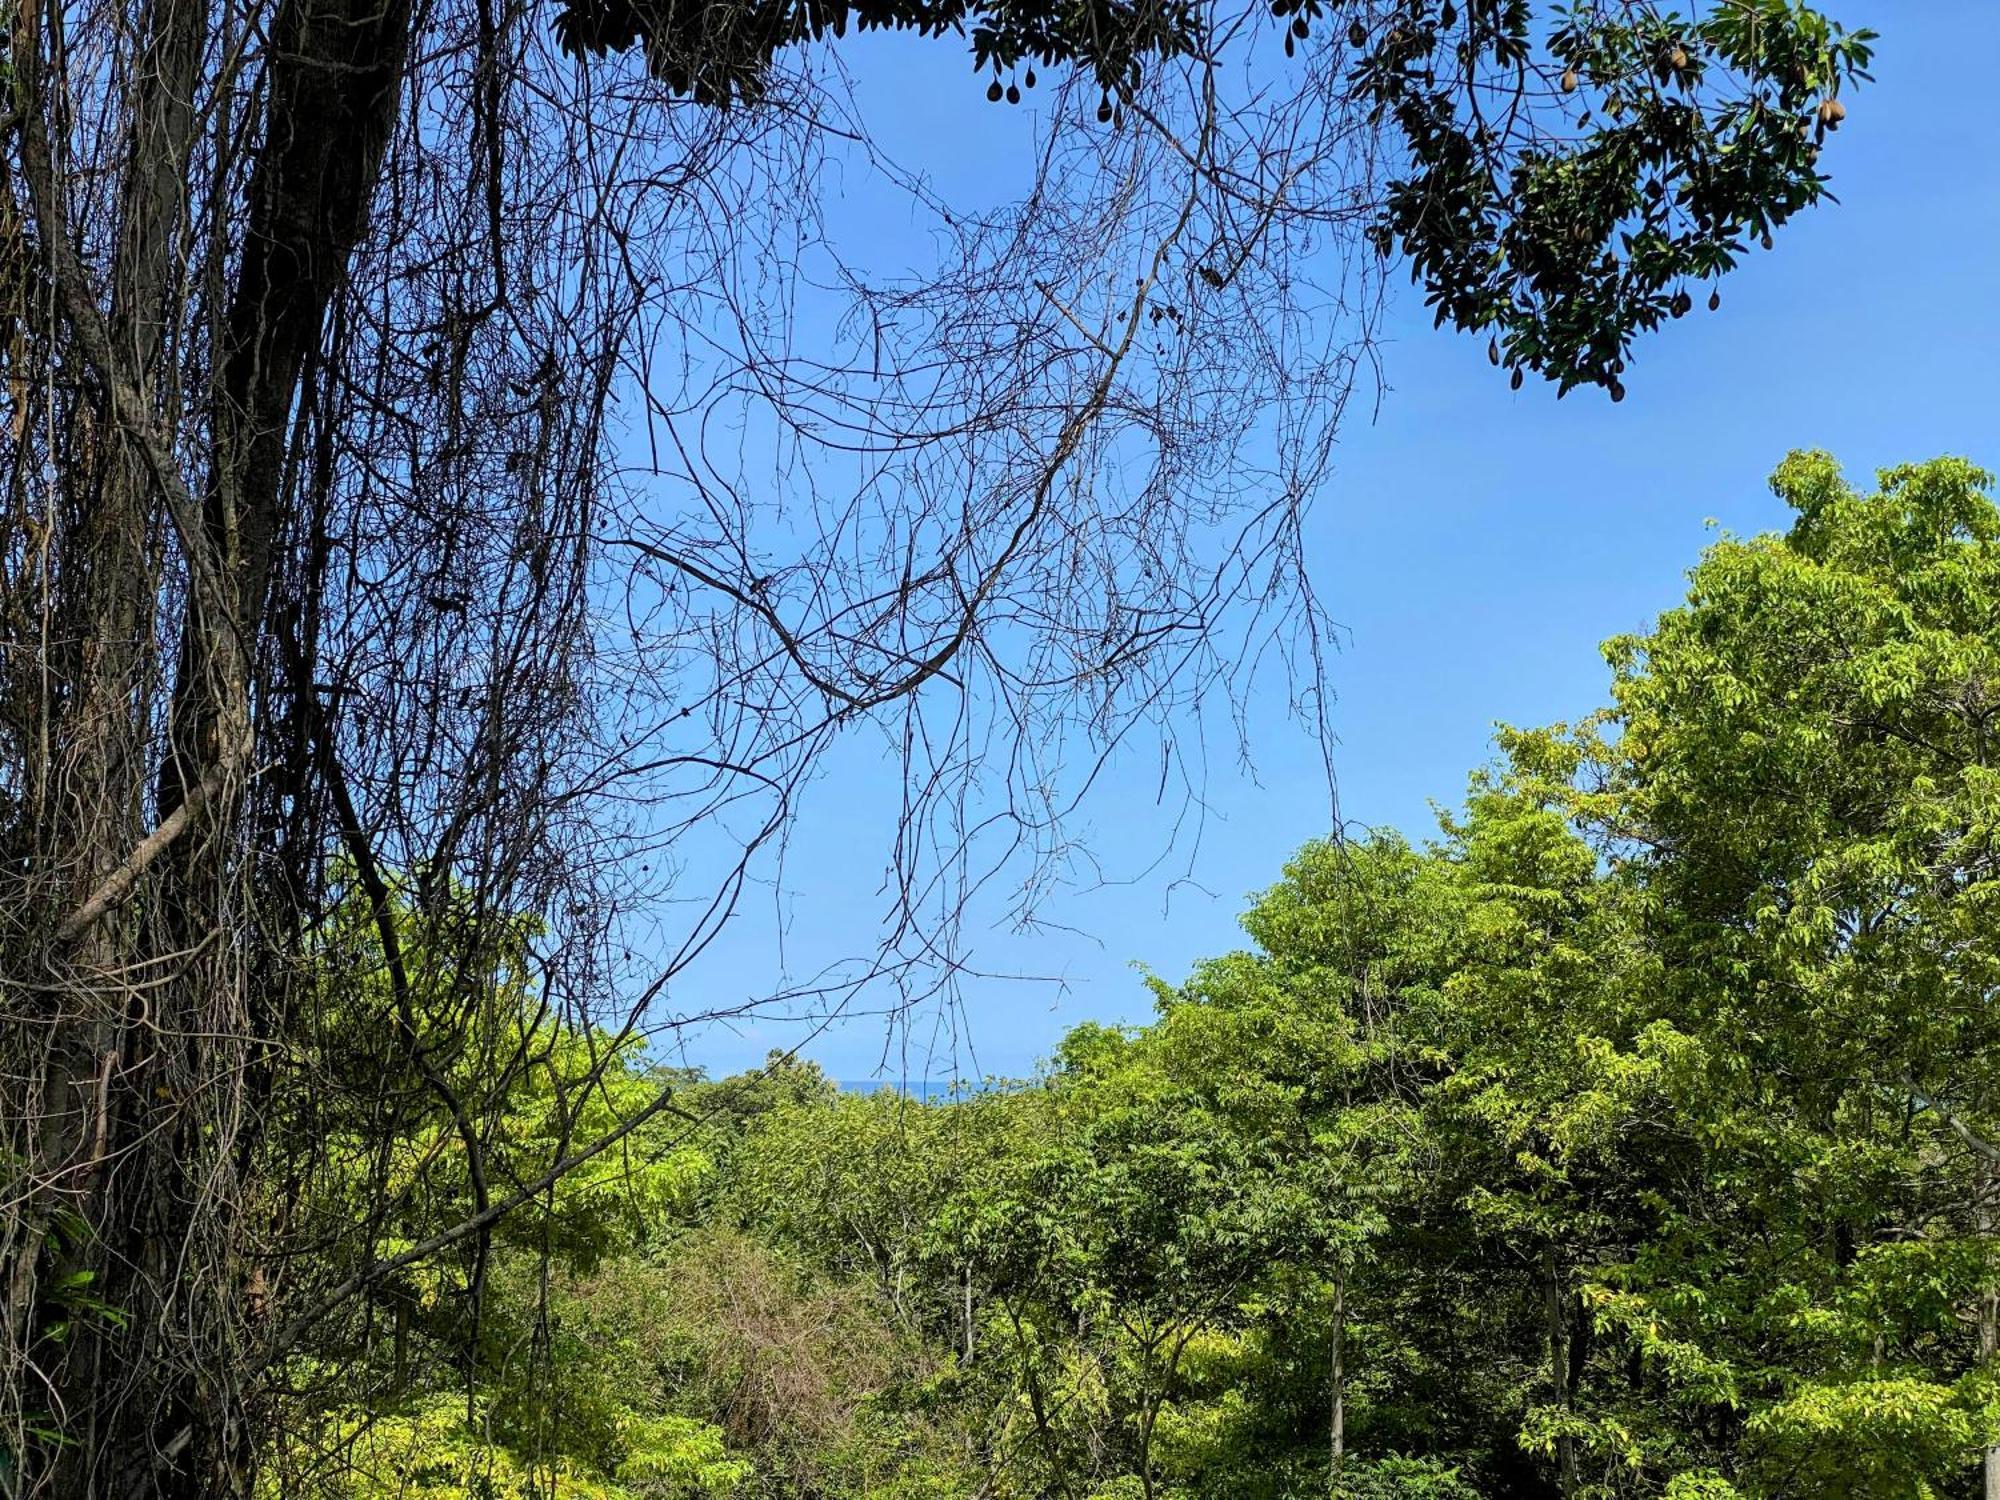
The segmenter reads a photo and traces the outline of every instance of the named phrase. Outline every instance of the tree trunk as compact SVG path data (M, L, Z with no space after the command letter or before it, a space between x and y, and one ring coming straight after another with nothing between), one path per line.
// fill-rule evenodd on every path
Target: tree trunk
M963 1356L965 1365L969 1365L973 1362L975 1351L975 1335L972 1270L969 1262L963 1270Z
M122 1493L146 1463L119 1458L129 1427L122 1395L142 1381L159 1323L131 1292L131 1282L173 1287L143 1207L162 1197L128 1147L150 995L132 980L148 949L143 917L120 904L140 870L148 770L145 743L155 699L160 489L133 416L171 426L179 416L168 336L193 134L193 98L207 22L204 0L155 0L133 17L139 40L124 104L127 116L106 312L89 329L95 398L71 405L56 515L61 532L49 602L58 624L50 643L47 754L34 765L36 807L25 880L37 945L33 977L46 1000L49 1048L27 1068L7 1069L32 1081L12 1105L31 1141L26 1199L3 1247L10 1385L31 1362L48 1385L42 1399L65 1417L69 1449L38 1452L6 1434L27 1481L56 1496ZM53 291L72 315L83 297L44 105L39 9L24 8L20 76L24 118L21 165ZM61 1343L45 1342L44 1329L58 1321L70 1327Z
M254 1447L246 1384L257 1357L241 1294L251 1279L241 1175L255 1151L262 1104L247 1088L261 997L249 985L258 933L237 832L251 760L272 553L286 526L287 443L301 382L363 229L398 103L411 11L397 0L281 0L264 77L265 124L251 171L241 246L182 244L202 59L216 47L206 0L148 0L130 73L108 310L100 310L83 242L69 227L58 142L66 127L56 89L41 87L41 52L51 24L33 4L21 9L22 164L37 233L73 346L100 399L78 403L65 485L59 573L52 582L56 673L27 881L43 946L30 978L48 1001L47 1045L21 1068L34 1186L0 1242L10 1388L31 1399L30 1361L47 1377L46 1412L8 1415L63 1429L62 1444L20 1444L20 1428L0 1436L38 1492L60 1497L224 1496L248 1491ZM175 337L194 338L192 271L205 257L238 268L216 331L209 466L202 482L183 476ZM155 715L160 600L181 608L166 630L181 646L157 781L144 749ZM162 591L154 551L164 534L178 536L188 565L185 588ZM112 1314L66 1316L77 1286ZM39 1330L60 1319L73 1331L52 1349Z
M2000 1286L1989 1280L1981 1295L1978 1314L1979 1353L1982 1364L1990 1369L2000 1351ZM1993 1168L1984 1160L1975 1185L1977 1231L1980 1239L1990 1246L1993 1230L1993 1195L1996 1186ZM2000 1443L1986 1445L1983 1455L1983 1500L2000 1500Z
M2000 1288L1989 1287L1982 1298L1980 1313L1980 1354L1982 1363L1990 1366L2000 1351ZM1986 1445L1983 1455L1983 1500L2000 1500L2000 1442Z
M1555 1248L1551 1243L1544 1250L1544 1284L1550 1376L1557 1400L1566 1413L1573 1407L1573 1379L1568 1353L1567 1315L1561 1287ZM1558 1435L1556 1446L1560 1493L1567 1500L1576 1495L1579 1485L1579 1474L1573 1437L1566 1431Z
M1346 1375L1344 1357L1346 1309L1346 1278L1344 1273L1335 1277L1335 1295L1331 1344L1330 1465L1333 1485L1337 1492L1343 1470L1345 1450L1345 1391Z

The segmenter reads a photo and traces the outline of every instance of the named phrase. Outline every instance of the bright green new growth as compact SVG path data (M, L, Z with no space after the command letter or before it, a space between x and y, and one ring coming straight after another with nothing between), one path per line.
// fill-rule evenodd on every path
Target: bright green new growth
M1765 1500L1968 1496L2000 1433L1994 1375L2000 1316L1994 1209L2000 1115L1995 728L2000 706L2000 523L1983 474L1952 459L1890 472L1864 497L1821 455L1796 455L1776 478L1799 517L1789 534L1716 544L1652 634L1612 642L1613 707L1585 725L1502 734L1502 756L1426 846L1390 834L1306 846L1243 919L1254 946L1155 987L1159 1018L1146 1028L1077 1027L1039 1080L940 1103L842 1093L798 1064L678 1091L688 1117L650 1120L631 1151L495 1244L483 1312L469 1324L467 1264L445 1260L379 1291L372 1330L351 1329L306 1360L359 1359L350 1398L299 1411L269 1472L285 1493L991 1500L1281 1500L1331 1494L1374 1500ZM556 1147L537 1136L538 1095L583 1071L589 1038L554 1037L507 1119L523 1175ZM631 1057L605 1083L605 1125L661 1082ZM440 1150L441 1123L397 1142L399 1153Z

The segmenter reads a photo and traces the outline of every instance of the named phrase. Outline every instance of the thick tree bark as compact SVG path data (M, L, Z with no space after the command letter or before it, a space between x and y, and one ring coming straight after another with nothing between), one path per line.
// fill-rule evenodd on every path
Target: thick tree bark
M399 102L411 9L397 0L286 0L274 23L263 142L250 180L247 231L218 367L213 459L201 520L226 585L217 595L192 594L171 709L170 750L156 797L163 816L182 808L195 788L217 787L164 881L163 918L174 941L191 951L242 919L250 903L231 839L255 742L254 677L263 643L274 549L287 528L287 447L301 381L363 232ZM155 1454L186 1440L186 1457L158 1468L160 1495L242 1494L252 1482L253 1442L239 1382L185 1370L145 1441ZM215 961L193 967L182 1004L190 1031L214 1033L214 997L229 994L237 1038L268 1031L257 1013L276 998L254 993L238 956L214 944ZM232 1247L212 1294L233 1298L246 1267L239 1247ZM248 1101L232 1149L240 1159L258 1125L257 1101ZM212 1059L204 1072L242 1076L248 1055ZM237 1321L234 1307L217 1315L224 1327Z
M60 562L49 745L36 795L46 814L35 830L27 889L37 907L50 1042L26 1107L36 1119L36 1186L4 1250L13 1355L36 1363L70 1422L71 1445L51 1473L29 1458L26 1475L59 1496L111 1493L126 1483L120 1468L122 1397L135 1381L128 1352L149 1339L151 1318L120 1300L121 1283L162 1270L133 1260L130 1239L90 1228L120 1222L126 1198L146 1187L124 1153L135 1040L146 1018L144 992L129 981L144 947L140 924L119 905L158 839L142 839L147 764L144 743L154 699L159 489L135 416L171 424L176 415L168 338L173 279L193 135L193 98L205 31L204 0L156 0L137 17L141 37L127 96L128 122L107 312L92 328L90 365L100 397L75 405L65 449L78 459L64 476ZM85 297L40 113L24 128L23 169L44 257L66 298ZM129 1318L123 1329L94 1317L76 1317L59 1345L42 1342L46 1312L78 1285ZM30 14L20 76L23 111L43 108L38 15Z
M261 1102L246 1093L259 1004L246 976L246 873L238 853L273 554L287 527L287 445L302 380L363 232L397 109L409 38L410 6L369 0L283 0L272 25L263 131L250 172L243 242L216 257L241 256L212 364L211 459L201 484L180 476L174 383L163 375L192 298L175 280L195 257L181 242L203 60L216 45L205 0L151 0L132 68L108 311L99 311L48 142L62 129L29 55L22 157L38 233L99 403L81 407L70 449L100 455L89 471L72 474L58 598L65 684L44 768L48 809L34 854L52 1024L35 1091L40 1190L0 1247L15 1356L38 1361L69 1440L29 1456L28 1480L56 1497L240 1495L252 1481L246 1383L258 1355L238 1295L252 1278L238 1177L254 1150ZM145 737L154 714L156 601L177 598L184 616L167 627L180 641L165 758L149 796ZM117 1317L78 1320L59 1352L35 1346L45 1288L83 1283ZM153 552L170 520L189 559L189 585L177 595L160 589ZM42 46L41 16L26 7L22 37ZM52 1222L92 1227L51 1236Z

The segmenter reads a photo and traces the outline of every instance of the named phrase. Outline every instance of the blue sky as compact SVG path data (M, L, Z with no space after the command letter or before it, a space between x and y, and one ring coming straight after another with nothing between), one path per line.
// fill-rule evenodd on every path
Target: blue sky
M1723 310L1674 324L1640 348L1622 406L1581 391L1560 402L1536 382L1512 393L1479 342L1432 331L1416 296L1401 295L1391 316L1380 414L1351 416L1310 536L1317 581L1347 637L1332 667L1340 807L1347 821L1428 833L1432 801L1455 802L1469 770L1489 757L1493 724L1575 717L1601 702L1607 677L1596 645L1672 606L1714 523L1745 534L1785 523L1764 481L1789 448L1825 447L1861 482L1879 467L1951 452L2000 468L2000 154L1994 147L1991 59L2000 55L2000 5L1991 0L1825 0L1838 19L1881 31L1874 84L1860 92L1827 160L1840 201L1809 212L1723 284ZM1053 912L1067 931L1023 936L998 925L969 931L976 962L1036 979L973 981L949 1026L922 1014L897 1027L866 1013L817 1034L803 1049L838 1077L1026 1072L1079 1020L1144 1020L1151 1008L1132 963L1178 979L1195 960L1242 944L1235 915L1301 842L1327 831L1327 797L1318 751L1267 703L1259 708L1255 780L1225 759L1212 768L1199 844L1150 869L1167 835L1150 787L1110 787L1090 808L1092 852L1131 882L1074 895ZM807 963L867 918L871 871L849 867L856 836L876 814L865 757L837 770L807 811L788 874L786 952ZM883 129L926 137L926 165L945 184L979 181L1017 141L988 113L950 111L946 129L896 68L861 69L860 103ZM777 936L766 906L677 984L677 1004L724 1003L769 989ZM720 1073L747 1066L804 1035L792 1025L764 1023L685 1036L685 1057Z

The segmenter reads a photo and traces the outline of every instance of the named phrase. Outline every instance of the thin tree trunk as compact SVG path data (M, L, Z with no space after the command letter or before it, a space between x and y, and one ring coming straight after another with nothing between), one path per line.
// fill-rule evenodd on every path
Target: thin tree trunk
M1330 1466L1334 1487L1338 1488L1344 1464L1345 1448L1345 1391L1346 1375L1344 1353L1346 1311L1346 1277L1344 1272L1334 1279L1335 1296L1331 1348Z
M1544 1248L1544 1284L1550 1376L1559 1403L1567 1414L1573 1404L1572 1372L1569 1368L1567 1322L1555 1251L1553 1244ZM1558 1433L1556 1446L1560 1491L1565 1500L1570 1500L1578 1492L1579 1476L1574 1441L1568 1431Z
M1989 1280L1980 1297L1978 1321L1979 1351L1982 1364L1990 1368L2000 1352L2000 1285ZM1993 1196L1996 1186L1992 1164L1983 1160L1975 1186L1977 1231L1980 1239L1990 1244L1993 1231ZM1983 1500L2000 1500L2000 1444L1989 1444L1983 1452Z
M2000 1351L2000 1289L1989 1288L1982 1297L1980 1319L1980 1352L1982 1363L1990 1366ZM1986 1445L1983 1455L1984 1500L2000 1500L2000 1443Z
M975 1332L971 1265L964 1267L963 1282L963 1324L964 1361L968 1366L973 1362L975 1350Z

